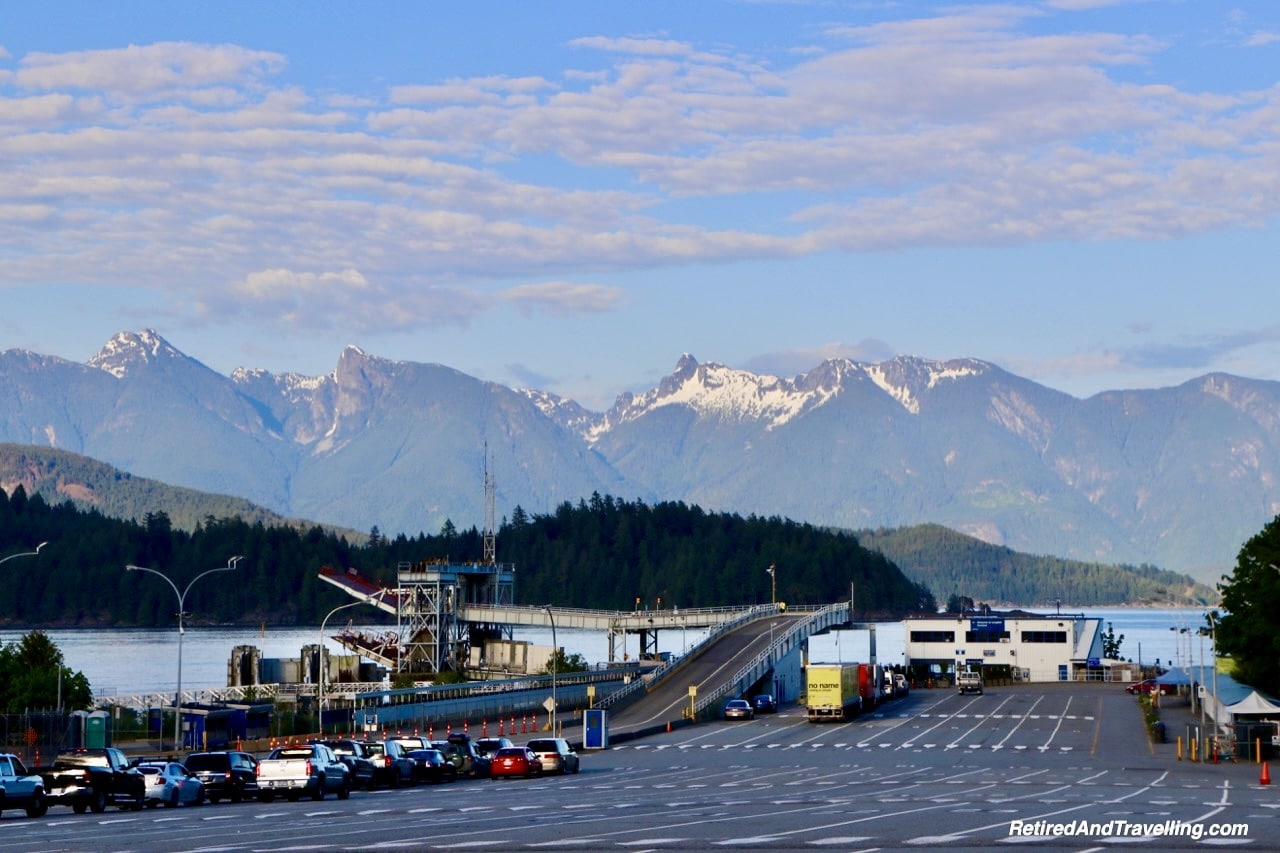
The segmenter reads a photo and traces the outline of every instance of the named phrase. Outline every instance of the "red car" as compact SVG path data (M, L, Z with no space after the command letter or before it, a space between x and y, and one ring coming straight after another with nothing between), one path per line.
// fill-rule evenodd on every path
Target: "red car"
M526 778L543 774L543 764L538 755L526 747L508 747L499 750L492 758L490 769L490 778L495 779L501 776L522 776Z
M1133 694L1143 693L1144 694L1149 694L1158 690L1162 695L1173 695L1176 691L1176 686L1172 684L1160 684L1153 680L1149 679L1138 683L1132 684L1126 687L1126 692Z

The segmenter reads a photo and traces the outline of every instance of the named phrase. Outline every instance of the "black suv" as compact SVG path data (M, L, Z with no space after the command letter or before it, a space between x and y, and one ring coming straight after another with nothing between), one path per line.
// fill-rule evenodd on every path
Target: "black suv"
M257 759L249 753L237 751L217 751L188 754L183 763L190 772L199 778L203 784L206 795L210 802L217 803L225 797L236 803L255 797L258 791L257 776Z
M449 735L447 740L432 742L431 747L439 750L453 763L459 775L474 778L488 777L491 763L489 759L480 754L475 745L465 733L454 733Z
M366 788L372 790L375 786L375 781L379 775L376 761L381 761L381 756L373 753L366 743L348 739L327 739L312 741L326 745L336 754L340 761L348 767L353 788Z

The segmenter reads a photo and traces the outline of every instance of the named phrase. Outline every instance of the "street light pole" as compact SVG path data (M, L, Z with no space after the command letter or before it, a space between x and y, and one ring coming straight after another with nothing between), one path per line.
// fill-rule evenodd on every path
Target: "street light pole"
M362 604L371 604L376 600L380 600L388 590L384 588L377 593L360 599L337 606L328 612L321 623L317 659L318 678L317 705L318 710L317 719L322 736L324 732L323 723L323 711L326 698L325 685L324 639L327 622L330 617L339 611Z
M776 591L776 564L771 563L767 570L767 571L771 578L771 603L776 605L777 600Z
M239 555L229 559L227 566L207 570L197 575L180 591L175 583L165 574L155 569L133 565L127 565L125 570L146 572L156 575L166 581L174 591L178 601L178 654L177 685L175 699L174 751L181 750L181 744L182 672L185 604L185 597L197 580L209 574L234 570L238 561L244 558Z
M557 729L558 724L557 713L558 708L557 697L557 678L558 662L557 658L558 646L554 616L550 605L544 605L542 609L547 613L551 626L553 638L553 651L551 659L552 690L551 729L553 738L559 735Z
M0 559L0 565L10 560L21 557L34 556L38 555L40 551L49 542L40 542L34 551L19 553L8 556Z

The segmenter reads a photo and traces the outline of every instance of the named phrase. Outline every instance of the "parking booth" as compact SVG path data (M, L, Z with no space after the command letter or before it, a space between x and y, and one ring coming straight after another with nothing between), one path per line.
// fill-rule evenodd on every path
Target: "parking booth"
M608 728L607 709L589 709L584 712L583 749L608 749Z

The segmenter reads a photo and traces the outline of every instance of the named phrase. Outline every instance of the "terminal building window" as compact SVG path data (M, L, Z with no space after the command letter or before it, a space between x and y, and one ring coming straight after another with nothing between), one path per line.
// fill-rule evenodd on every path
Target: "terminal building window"
M1067 635L1065 631L1022 631L1022 643L1067 643Z
M910 641L916 643L954 643L955 639L955 632L938 630L932 631L914 630L910 632Z
M996 643L1010 638L1010 633L1007 631L966 631L965 638L967 642L980 644L987 643Z

